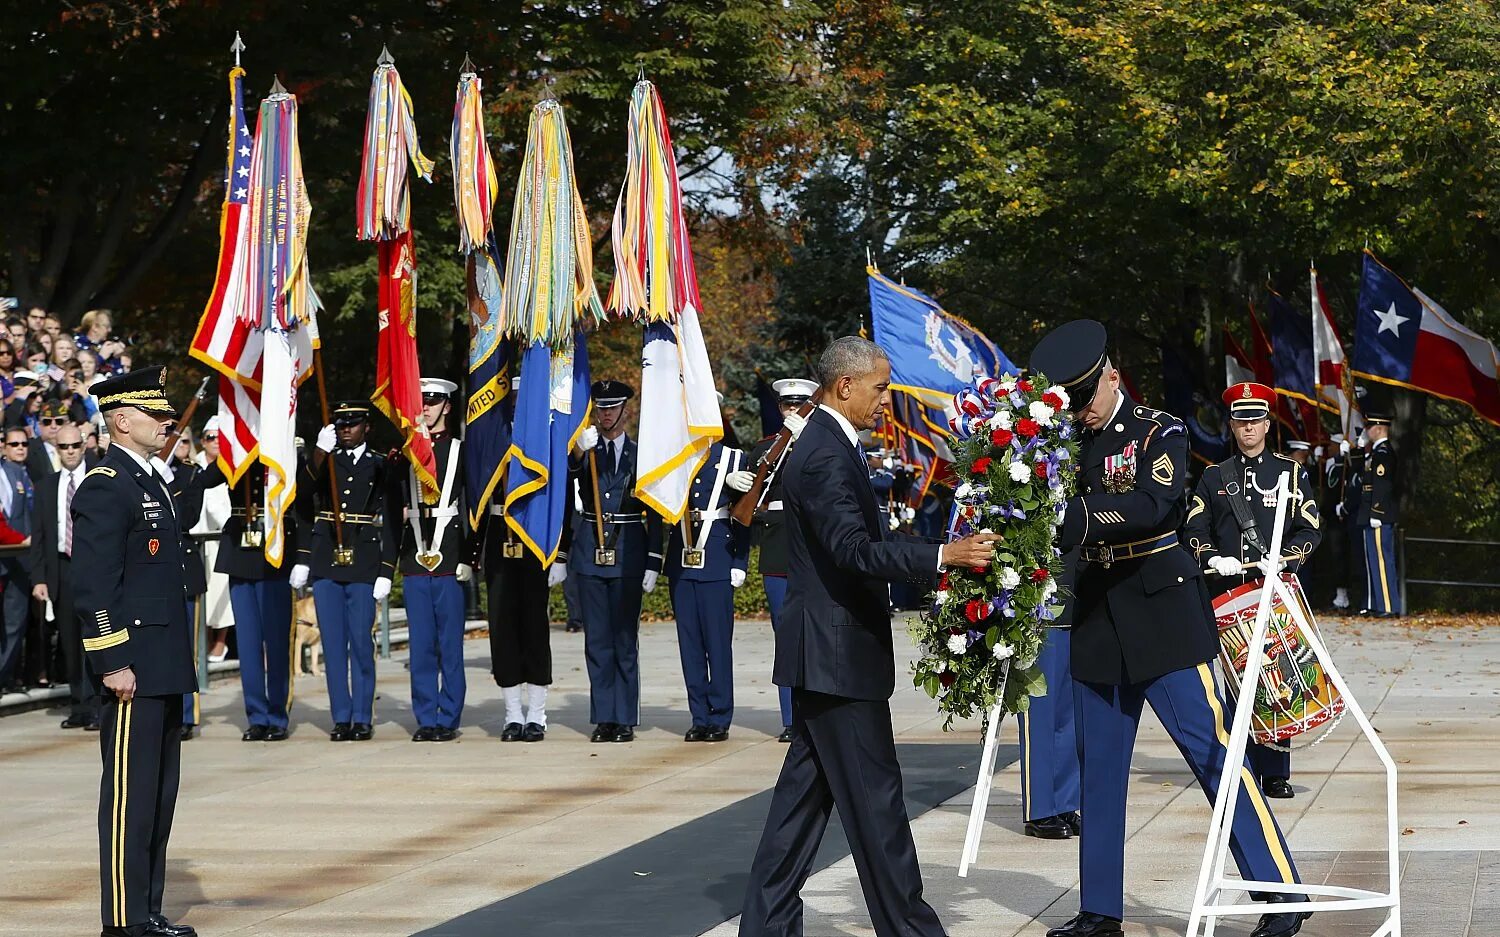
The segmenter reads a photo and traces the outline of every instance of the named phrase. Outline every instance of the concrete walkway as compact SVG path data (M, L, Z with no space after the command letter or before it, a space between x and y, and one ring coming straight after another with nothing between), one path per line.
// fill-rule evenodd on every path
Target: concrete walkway
M331 744L322 680L299 679L292 739L280 744L241 744L243 717L236 683L219 684L203 699L207 728L184 750L184 780L170 856L166 912L211 935L404 935L434 927L759 794L773 784L782 758L775 693L768 680L772 643L766 622L743 622L736 635L737 723L728 743L686 746L687 715L673 626L649 625L643 630L644 728L634 745L591 745L581 636L554 631L555 684L548 741L536 745L498 743L503 707L482 639L467 644L469 695L463 738L449 745L413 745L408 681L400 658L381 664L375 741ZM1389 622L1327 622L1324 634L1400 765L1407 935L1462 934L1500 904L1500 747L1500 634L1471 628L1431 629ZM59 730L55 711L0 718L0 936L97 933L97 737ZM1031 840L1019 834L1018 773L1013 765L998 776L978 868L965 881L955 874L970 795L960 795L914 821L929 897L955 937L1039 935L1076 909L1076 844ZM1210 811L1171 744L1150 718L1138 744L1131 790L1126 902L1130 933L1182 933ZM1306 878L1368 884L1380 875L1383 791L1377 763L1349 725L1295 760L1297 799L1275 804ZM849 859L815 875L806 888L808 935L872 934ZM963 770L974 771L980 750L976 727L945 735L929 699L899 682L893 712L899 742L972 748ZM1305 934L1368 934L1370 916L1326 914L1309 921ZM1248 933L1250 922L1224 925L1220 933ZM730 922L708 931L716 937L735 933Z

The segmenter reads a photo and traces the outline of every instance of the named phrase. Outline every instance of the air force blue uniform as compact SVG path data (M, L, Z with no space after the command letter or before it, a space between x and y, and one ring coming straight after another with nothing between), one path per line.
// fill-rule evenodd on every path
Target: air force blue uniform
M750 540L747 532L728 517L737 493L725 484L725 477L743 467L744 453L716 441L692 483L688 515L671 531L665 563L677 625L679 648L693 727L727 732L733 717L733 669L732 648L734 604L731 570L747 571ZM701 557L693 556L701 543Z

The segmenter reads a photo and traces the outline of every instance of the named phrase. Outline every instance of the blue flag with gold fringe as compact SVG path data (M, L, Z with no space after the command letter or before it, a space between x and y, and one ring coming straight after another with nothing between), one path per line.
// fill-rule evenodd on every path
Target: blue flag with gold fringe
M465 420L467 429L464 440L466 493L471 528L476 530L503 476L505 460L511 446L510 414L511 406L512 346L502 336L498 314L502 287L495 236L492 231L485 246L471 252L467 259L468 301L470 336L467 403Z
M945 311L935 300L916 290L891 281L872 266L867 268L874 340L887 354L892 368L891 389L912 394L930 406L942 408L951 406L951 396L971 384L975 374L992 377L1007 373L1016 374L1020 370L984 334L960 318Z
M506 462L506 522L544 567L550 566L558 554L569 495L568 453L590 418L590 372L585 335L576 329L571 339L556 349L544 341L531 342L521 359L520 385L515 397L514 429Z

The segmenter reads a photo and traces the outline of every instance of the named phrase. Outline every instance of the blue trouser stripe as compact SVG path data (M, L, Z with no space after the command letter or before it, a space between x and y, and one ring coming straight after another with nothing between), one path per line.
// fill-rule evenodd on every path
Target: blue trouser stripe
M235 623L244 704L249 724L286 728L289 723L288 711L292 601L292 592L287 579L248 580L230 577L229 596Z
M331 715L333 723L372 723L375 682L374 646L372 633L376 606L372 583L342 583L327 579L315 579L312 586L322 640Z
M1077 810L1080 805L1079 766L1075 725L1075 710L1070 661L1071 643L1069 629L1047 629L1038 662L1047 682L1047 695L1030 699L1030 711L1018 717L1021 751L1022 808L1025 821L1038 820Z

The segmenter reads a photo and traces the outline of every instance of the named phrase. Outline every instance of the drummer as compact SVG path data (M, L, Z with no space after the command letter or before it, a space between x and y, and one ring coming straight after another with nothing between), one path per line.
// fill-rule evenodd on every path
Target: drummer
M1315 491L1305 467L1297 459L1270 451L1267 444L1274 390L1260 383L1243 382L1232 385L1222 396L1230 411L1231 428L1238 452L1225 461L1205 468L1192 498L1181 538L1201 566L1221 578L1209 581L1210 590L1222 592L1263 576L1262 562L1274 534L1278 482L1285 473L1294 499L1288 505L1280 556L1275 567L1297 573L1320 542L1320 522ZM1251 742L1246 754L1265 796L1276 798L1292 798L1289 752Z

